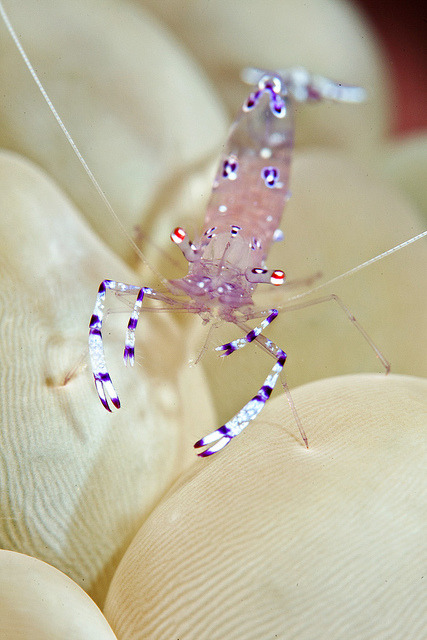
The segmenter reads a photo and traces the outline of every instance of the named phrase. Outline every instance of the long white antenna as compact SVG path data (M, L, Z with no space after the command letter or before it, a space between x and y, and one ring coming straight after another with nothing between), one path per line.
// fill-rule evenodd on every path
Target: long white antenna
M160 280L163 284L167 284L167 280L155 269L151 266L140 249L127 231L101 187L99 183L90 169L58 113L41 82L24 49L16 33L0 0L0 13L9 33L13 40L25 64L54 117L78 159L107 209L124 235L132 246L138 256L141 260Z
M427 230L401 243L376 256L353 268L305 292L291 297L287 299L287 302L303 298L317 291L326 287L332 283L336 282L357 272L395 252L400 250L421 239L427 236Z

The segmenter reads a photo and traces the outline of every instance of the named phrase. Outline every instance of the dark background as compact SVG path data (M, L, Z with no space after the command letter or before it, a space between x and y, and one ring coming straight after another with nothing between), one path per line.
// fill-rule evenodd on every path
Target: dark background
M357 4L368 20L382 43L383 49L388 66L397 100L397 111L394 115L395 120L392 129L392 134L405 134L414 133L427 128L427 0L392 0L388 2L384 0L355 0Z

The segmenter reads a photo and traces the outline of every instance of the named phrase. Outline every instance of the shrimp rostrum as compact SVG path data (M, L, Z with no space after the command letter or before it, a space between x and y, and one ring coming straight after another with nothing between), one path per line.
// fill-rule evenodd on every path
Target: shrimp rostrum
M320 76L314 76L301 69L273 72L247 68L243 78L254 86L231 128L214 182L201 237L194 243L180 226L171 233L171 240L178 245L189 264L188 274L179 280L166 281L170 293L166 295L151 288L104 279L99 288L94 311L90 322L89 351L97 391L104 408L111 412L110 404L119 409L120 402L107 369L101 333L106 292L134 293L136 298L126 331L124 354L125 364L133 365L135 356L135 332L144 298L159 300L172 310L185 309L201 316L204 321L211 318L233 323L246 334L216 349L225 357L255 340L275 359L274 365L256 394L232 419L194 444L196 448L211 445L198 455L207 456L219 451L256 418L269 398L286 362L286 353L261 333L278 315L278 309L255 310L252 297L258 284L281 285L285 279L284 271L266 269L265 262L271 243L283 238L279 227L283 210L289 195L288 186L294 135L293 111L296 102L331 100L343 102L360 102L365 98L363 89L336 83ZM352 321L357 322L336 295L317 300L336 299ZM253 329L245 323L252 319L259 319L259 324ZM298 417L297 421L304 443L309 446ZM356 325L366 339L370 340L361 327Z

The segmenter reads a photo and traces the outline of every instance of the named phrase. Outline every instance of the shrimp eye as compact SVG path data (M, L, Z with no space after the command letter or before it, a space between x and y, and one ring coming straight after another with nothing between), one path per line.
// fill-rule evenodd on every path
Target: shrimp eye
M186 235L186 234L185 230L179 227L176 227L170 236L171 239L174 243L179 244L185 239Z
M277 286L281 285L284 281L285 277L285 273L281 270L274 270L272 274L270 280L271 284Z

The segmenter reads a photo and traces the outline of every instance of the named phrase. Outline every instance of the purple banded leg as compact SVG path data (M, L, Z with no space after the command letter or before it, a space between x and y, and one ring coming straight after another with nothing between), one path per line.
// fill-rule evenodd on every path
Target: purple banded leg
M106 364L101 330L104 315L105 297L107 289L122 293L138 291L140 287L110 280L104 280L99 287L96 300L94 311L90 321L89 330L89 352L96 388L100 399L106 410L111 411L108 401L108 397L116 408L120 408L120 402L116 391L109 375Z
M128 323L125 340L125 345L123 357L125 365L129 364L133 367L134 361L135 333L144 296L145 295L157 297L155 293L150 287L142 287L139 291L135 304Z
M265 328L277 317L278 313L277 309L271 309L267 318L264 319L258 327L256 327L247 333L245 337L237 339L231 342L222 345L216 348L217 351L222 351L220 357L228 356L235 351L245 346L250 343L258 337Z
M214 443L213 446L207 449L198 455L204 457L211 455L222 449L236 436L253 420L258 416L270 396L285 363L287 357L286 353L271 343L271 341L267 341L268 348L275 352L277 360L270 373L265 380L263 385L255 396L228 422L215 431L209 434L194 444L195 449Z

